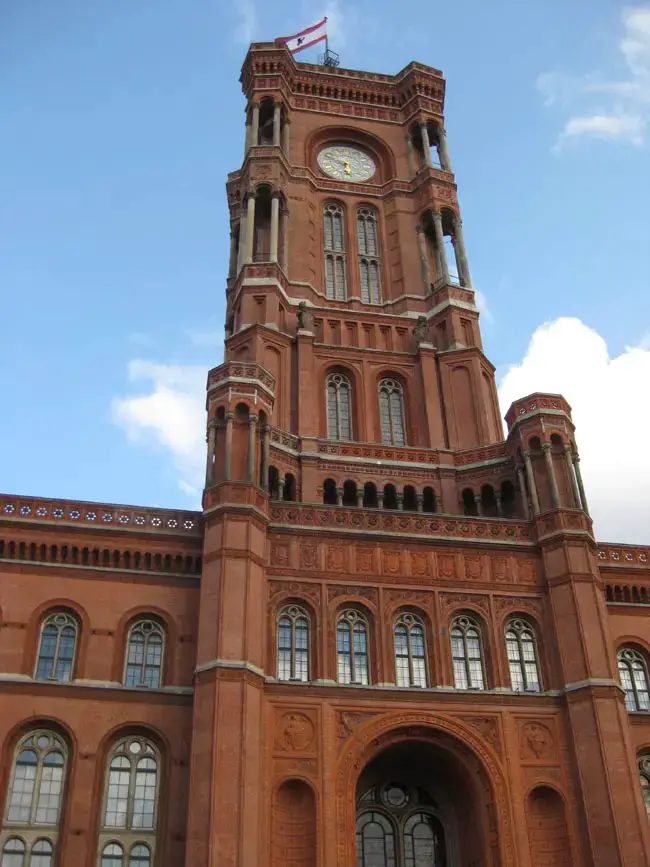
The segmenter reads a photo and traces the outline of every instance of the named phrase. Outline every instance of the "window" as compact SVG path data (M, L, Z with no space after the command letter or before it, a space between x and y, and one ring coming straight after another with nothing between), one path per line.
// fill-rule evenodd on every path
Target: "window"
M292 605L282 611L278 620L277 647L277 676L279 680L294 680L306 682L309 678L309 619L307 614L300 606Z
M379 401L381 436L381 444L396 446L405 446L405 432L403 402L403 390L401 385L393 379L383 379L379 385Z
M528 623L519 619L515 619L509 622L506 631L506 645L512 688L515 691L540 692L541 688L535 636L533 630Z
M354 683L365 685L369 685L368 633L367 623L359 612L353 609L349 609L340 614L337 624L337 662L338 682L346 684Z
M55 612L46 617L42 625L35 678L67 682L72 681L78 631L78 624L76 619L71 615L64 612Z
M109 755L100 841L100 867L149 867L153 859L155 840L157 805L159 797L159 774L160 756L155 746L148 739L138 736L130 736L117 742Z
M404 613L396 620L394 626L394 635L396 678L396 685L406 687L427 687L424 628L422 621L415 615L408 613Z
M346 285L345 241L343 208L334 202L325 205L323 218L324 223L325 289L327 298L334 300L345 300L347 294Z
M395 867L396 863L395 856L395 843L393 827L390 821L380 812L369 811L360 815L357 821L356 835L358 867Z
M350 385L347 377L341 374L332 374L327 377L326 387L327 403L327 435L329 439L340 440L351 440L352 436L350 408Z
M628 711L650 711L650 703L647 668L644 660L640 653L630 648L622 648L618 654L618 667L620 679L625 695L626 707Z
M451 645L455 687L459 689L472 689L481 690L485 688L480 629L474 620L466 616L460 616L454 620L451 630Z
M378 241L377 220L376 213L368 208L359 208L357 212L357 234L360 274L361 294L362 302L368 304L377 304L381 303L379 252Z
M57 837L67 762L67 749L61 738L46 729L31 732L21 739L15 752L0 842L2 857L0 867L52 867ZM19 827L20 835L15 834Z
M644 754L639 757L638 765L640 780L645 808L649 818L650 818L650 754Z
M161 686L164 643L164 633L160 624L155 621L147 619L138 621L132 625L128 637L124 682L126 686L136 686L152 688L157 688Z

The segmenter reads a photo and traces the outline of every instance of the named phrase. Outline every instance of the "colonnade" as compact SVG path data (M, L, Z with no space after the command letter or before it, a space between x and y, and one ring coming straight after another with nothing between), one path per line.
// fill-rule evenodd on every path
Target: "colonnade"
M571 507L577 508L589 513L580 466L580 458L571 445L566 442L563 447L567 469L571 485L572 502ZM532 460L532 452L528 449L523 451L523 466L519 463L517 471L520 487L524 484L524 474L532 508L533 515L538 516L541 511L539 495ZM546 442L541 445L549 481L552 507L557 508L561 507L559 490L552 451L552 446L550 442ZM524 504L527 511L529 510L528 500L524 498Z
M248 432L245 479L232 479L232 466L233 432L236 413L228 410L221 419L214 418L209 421L207 432L207 452L205 488L222 481L246 481L252 484L259 484L258 472L257 451L258 428L260 432L260 455L259 472L261 476L261 487L268 491L268 473L270 449L270 426L265 422L261 422L257 414L249 413L247 420ZM223 436L223 469L222 478L216 478L216 461L217 449L220 445L221 436Z

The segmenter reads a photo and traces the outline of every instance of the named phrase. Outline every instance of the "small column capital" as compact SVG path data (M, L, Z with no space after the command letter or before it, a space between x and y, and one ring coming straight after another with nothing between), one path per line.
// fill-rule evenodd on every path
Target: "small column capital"
M543 442L545 443L542 443L542 450L545 454L546 453L550 452L551 448L551 443L547 442Z
M531 458L531 454L530 450L527 449L523 451L523 456L525 461L529 461Z

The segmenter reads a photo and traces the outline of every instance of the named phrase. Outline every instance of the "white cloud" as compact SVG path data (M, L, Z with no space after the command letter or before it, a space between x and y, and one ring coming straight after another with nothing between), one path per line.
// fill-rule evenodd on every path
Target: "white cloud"
M494 320L494 316L488 306L486 296L479 290L474 290L475 302L477 308L481 316L488 322L492 323Z
M622 80L614 81L595 73L579 76L568 75L557 71L543 73L538 76L536 84L546 106L576 106L578 110L569 117L553 149L557 153L570 141L588 138L618 140L640 146L644 143L644 135L650 112L650 3L623 9L621 16L623 35L618 44L622 62L627 69L627 77ZM590 106L589 102L596 93L601 100L604 94L615 100L614 104Z
M112 420L125 430L130 439L148 446L163 447L171 456L179 476L179 487L195 499L201 490L205 463L205 385L207 372L205 367L162 364L136 359L129 363L128 373L130 382L140 386L139 393L113 399L111 407Z
M193 328L185 330L185 335L193 346L200 348L206 348L217 351L223 349L223 328L220 329L208 327L202 328Z
M576 318L561 318L539 327L533 335L523 360L506 371L500 383L499 396L504 414L513 401L536 391L563 394L571 406L586 492L597 538L604 541L650 544L650 505L647 497L650 484L650 452L647 448L647 432L650 427L650 403L646 397L650 374L650 349L642 345L628 348L614 358L610 356L605 340L595 331Z
M258 27L258 20L255 0L237 0L234 6L237 17L237 22L234 33L235 42L241 43L247 46L253 41Z

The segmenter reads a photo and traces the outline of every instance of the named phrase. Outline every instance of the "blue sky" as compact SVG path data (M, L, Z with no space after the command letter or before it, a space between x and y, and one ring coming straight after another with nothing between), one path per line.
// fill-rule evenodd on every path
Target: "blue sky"
M648 385L650 378L650 147L650 4L591 0L417 2L398 16L391 0L341 0L316 6L304 2L247 0L2 0L0 6L0 342L3 351L0 489L10 493L195 508L203 461L202 391L207 368L220 362L228 233L224 179L242 160L244 102L237 79L248 42L293 32L329 13L334 47L345 66L394 73L413 59L441 68L447 79L446 126L459 192L472 275L490 311L482 320L486 352L497 366L504 402L534 389L563 390L574 407L587 486L601 537L650 542L650 509L644 495L650 481Z

